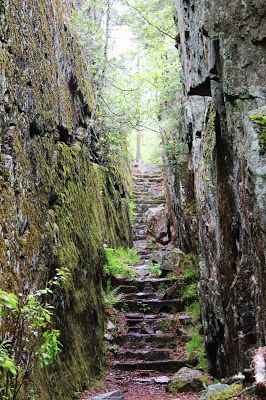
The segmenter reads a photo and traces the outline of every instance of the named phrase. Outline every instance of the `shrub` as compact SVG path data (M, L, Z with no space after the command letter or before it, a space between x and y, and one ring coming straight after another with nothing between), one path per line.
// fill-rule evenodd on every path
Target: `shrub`
M130 267L126 264L134 264L138 262L139 258L135 250L133 249L128 249L120 248L114 249L107 247L105 249L105 257L106 261L104 266L104 270L108 275L115 276L132 277L135 275L135 271Z
M53 363L55 359L61 350L61 345L59 341L60 331L52 328L53 312L54 307L47 302L48 295L52 295L57 287L61 287L66 283L70 276L68 269L58 269L56 275L48 284L46 288L32 292L26 295L21 294L19 298L16 295L0 290L0 314L2 322L0 333L2 340L0 343L0 395L2 400L15 400L18 398L26 380L30 382L31 374L38 364L43 368Z

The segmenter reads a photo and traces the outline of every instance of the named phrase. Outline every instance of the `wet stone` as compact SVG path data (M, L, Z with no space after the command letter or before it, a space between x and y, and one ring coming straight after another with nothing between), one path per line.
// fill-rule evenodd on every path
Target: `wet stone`
M102 394L89 398L88 400L125 400L125 399L123 395L120 391L113 391L111 392L110 392Z
M154 378L154 382L158 384L168 384L170 380L171 379L167 376L161 376Z

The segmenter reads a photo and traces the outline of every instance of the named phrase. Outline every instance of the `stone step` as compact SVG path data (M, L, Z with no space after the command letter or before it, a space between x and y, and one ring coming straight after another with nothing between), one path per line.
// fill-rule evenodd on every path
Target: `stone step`
M170 353L171 352L167 349L153 349L149 350L128 350L118 351L116 354L116 358L119 360L133 359L137 360L154 361L165 359L169 359Z
M146 195L154 196L152 195L154 194L150 191L146 190L143 190L146 188L144 188L140 191L133 191L132 195L135 196L139 196L137 195L141 196L145 194Z
M155 208L160 205L165 205L165 197L164 199L160 200L162 199L143 199L136 204L135 209L137 212L138 208L139 208L144 206L150 208Z
M145 195L141 194L143 195L133 195L133 197L132 197L135 202L135 206L136 205L143 203L150 202L150 203L157 202L165 203L166 200L164 194L163 196L159 196L153 195L152 194L148 196L149 195Z
M178 299L168 300L162 300L153 299L149 300L141 301L131 300L119 301L114 307L119 310L137 311L157 313L162 312L167 312L171 313L183 311L184 309L184 305L182 301Z
M131 313L127 314L126 315L127 320L126 322L127 326L135 326L137 325L144 326L148 325L150 327L154 327L154 325L158 331L159 329L160 324L164 322L165 321L175 321L177 325L177 321L175 319L175 315L173 314L165 313L161 313L154 315L153 313L152 317L154 318L149 318L146 314L140 313L129 314ZM145 317L147 316L148 318Z
M122 300L137 300L135 301L143 300L156 299L159 297L158 294L157 294L153 292L149 293L145 292L137 292L139 293L135 293L123 294Z
M143 326L135 325L134 326L130 326L127 330L128 333L143 333L141 332L143 328L141 327Z
M147 260L143 259L142 260L141 256L138 262L138 266L140 266L146 264L147 264ZM129 264L127 265L134 268L135 266L135 264Z
M158 318L157 314L146 314L139 312L129 312L125 314L125 316L127 320L134 319L138 319L142 321L145 320L153 320L157 318Z
M174 348L176 345L177 336L173 334L166 334L162 335L156 334L151 334L131 333L121 335L114 337L114 342L119 345L134 349L142 349L146 348L147 350L150 346L154 346L157 348L163 348L167 347Z
M140 225L138 226L136 223L135 227L133 224L133 234L136 234L134 235L139 234L137 235L142 234L147 234L147 230L148 230L146 226L144 227Z
M129 285L121 285L117 287L117 291L120 293L129 294L137 293L138 291L137 287L132 285L133 286Z
M184 367L191 367L196 366L198 360L167 360L161 359L163 360L149 361L142 360L138 362L137 360L127 361L118 361L114 363L114 368L125 371L149 370L172 373L176 372L180 369Z
M149 276L149 270L145 264L143 264L143 265L135 267L134 269L138 275L142 277L146 277Z
M144 292L145 287L150 286L154 291L158 290L159 286L164 283L164 286L170 286L177 283L175 279L163 278L152 278L148 277L150 278L141 279L137 278L133 280L128 278L113 278L112 282L113 286L133 286L138 289L136 290L139 292ZM181 288L181 283L180 286Z
M159 179L160 178L162 179L163 177L161 173L156 173L152 174L135 174L134 173L133 178L144 178L148 179L155 178Z
M161 177L154 177L146 178L142 176L136 177L138 176L133 176L133 182L136 183L142 182L147 183L161 183L163 182L163 178Z
M144 223L140 223L136 222L137 223L133 223L133 228L134 232L141 230L146 230L147 232L147 227Z
M146 234L144 235L135 235L133 236L133 240L142 240L146 238Z

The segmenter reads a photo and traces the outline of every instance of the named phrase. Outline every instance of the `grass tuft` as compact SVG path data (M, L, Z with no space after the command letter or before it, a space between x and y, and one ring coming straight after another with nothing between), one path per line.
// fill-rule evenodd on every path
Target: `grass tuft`
M106 261L104 267L104 272L112 276L120 276L124 277L129 278L133 277L135 275L135 271L130 267L126 264L135 264L139 261L139 257L134 249L128 249L120 248L114 249L107 247L105 249L105 257Z

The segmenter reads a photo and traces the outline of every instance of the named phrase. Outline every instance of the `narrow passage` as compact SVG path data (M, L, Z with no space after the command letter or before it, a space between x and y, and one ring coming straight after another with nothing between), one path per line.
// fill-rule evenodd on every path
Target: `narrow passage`
M185 344L189 336L189 318L184 311L184 305L180 298L180 288L175 279L166 277L169 271L164 271L160 277L155 278L152 272L163 256L167 259L167 255L171 250L166 214L166 204L163 181L163 173L158 165L143 165L133 170L135 212L133 225L134 241L134 246L140 257L138 265L134 267L137 273L136 278L130 279L118 279L113 283L123 295L122 300L116 305L119 324L114 328L118 334L108 330L107 337L115 347L115 353L108 353L108 371L102 386L86 392L81 399L84 400L93 399L97 394L118 391L113 397L105 397L116 400L140 400L187 399L194 400L200 398L198 394L190 393L175 395L166 392L166 388L171 376L183 366L193 367L197 363L188 360Z

